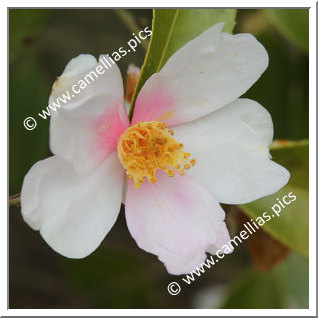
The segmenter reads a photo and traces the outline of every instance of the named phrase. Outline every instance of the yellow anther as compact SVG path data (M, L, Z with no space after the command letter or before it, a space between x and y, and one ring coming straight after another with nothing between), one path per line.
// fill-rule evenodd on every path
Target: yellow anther
M190 162L192 165L193 167L196 163L196 160L195 159L191 159Z
M157 178L152 178L148 180L152 183L155 183L157 180Z
M171 177L175 176L175 172L178 171L182 177L186 173L182 167L188 169L195 163L194 159L189 160L190 154L181 149L185 146L181 143L178 143L173 137L173 130L167 128L166 124L162 122L150 121L152 122L140 122L126 129L118 141L118 156L122 164L126 170L127 179L133 180L137 190L144 181L144 177L151 183L155 183L157 180L156 174L158 169L163 170L167 175Z
M175 175L174 171L172 170L167 170L167 175L170 177L174 177Z

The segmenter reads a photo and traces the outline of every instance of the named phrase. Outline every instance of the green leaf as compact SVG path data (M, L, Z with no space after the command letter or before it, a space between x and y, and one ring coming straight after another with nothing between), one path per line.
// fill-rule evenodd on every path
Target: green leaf
M152 36L141 71L140 77L135 90L129 116L132 117L134 104L138 93L147 79L154 73L159 72L171 55L188 42L199 35L207 29L220 22L225 22L224 31L231 33L235 24L236 9L154 9L152 29Z
M280 32L293 43L295 44L307 52L308 52L309 48L309 9L269 9L265 10L273 23Z
M293 254L286 262L278 266L269 273L265 274L252 269L250 269L238 278L230 287L230 289L222 308L231 309L268 309L277 308L281 309L292 308L308 308L309 296L309 267L308 261L299 255Z
M273 217L261 227L285 245L307 257L309 253L309 161L309 149L308 140L303 141L291 142L288 141L274 142L271 151L273 160L288 169L291 175L289 183L282 189L274 194L245 205L240 206L245 213L254 219L262 215L265 211ZM296 196L296 200L285 206L281 211L279 217L273 212L272 207L274 204L278 203L277 199L281 200L286 195L292 191Z

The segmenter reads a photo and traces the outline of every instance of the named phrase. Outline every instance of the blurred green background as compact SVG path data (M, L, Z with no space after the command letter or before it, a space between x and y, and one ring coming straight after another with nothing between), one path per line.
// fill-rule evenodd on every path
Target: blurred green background
M191 286L185 286L178 296L170 296L166 290L167 283L177 279L167 273L163 265L153 256L139 249L129 234L122 210L116 224L102 244L93 254L83 260L69 260L53 252L40 237L23 222L19 207L9 207L9 308L308 308L308 259L293 252L266 273L252 267L253 256L247 246L242 246L194 282ZM81 53L90 53L96 56L102 53L111 53L126 43L132 36L132 25L142 28L151 27L152 10L144 9L122 11L101 9L9 9L9 187L10 195L20 193L23 177L35 162L50 155L48 144L49 121L40 121L36 130L28 131L23 127L23 120L29 116L34 116L46 107L52 84L70 59ZM279 9L241 10L237 12L235 33L247 32L255 35L268 51L271 63L262 78L244 95L259 102L271 112L275 129L275 139L298 140L308 138L309 95L308 80L309 71L308 56L308 10ZM128 64L142 65L146 50L140 45L135 52L121 59L118 64L124 79ZM227 221L233 234L237 229L237 213L233 213L231 207L226 207L228 214Z

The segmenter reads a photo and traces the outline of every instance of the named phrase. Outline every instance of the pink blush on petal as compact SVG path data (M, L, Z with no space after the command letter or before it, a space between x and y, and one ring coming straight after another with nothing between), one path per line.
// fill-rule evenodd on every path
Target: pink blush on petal
M223 244L223 239L228 237L228 231L224 222L225 214L220 205L205 188L188 176L182 176L176 175L171 178L162 171L158 171L157 182L152 184L145 182L137 190L132 181L128 181L125 212L128 229L140 248L157 256L165 265L170 274L178 275L189 273L202 263L206 257L205 251L212 245L219 249Z
M145 92L141 91L137 98L132 121L132 126L138 122L155 121L161 121L165 122L169 125L174 115L172 111L173 99L172 95L157 89L155 92L149 91Z
M119 104L122 102L118 102L116 106L111 107L111 111L107 109L98 119L94 125L94 129L96 132L96 140L94 150L95 155L98 157L100 162L101 162L111 153L117 149L117 144L118 140L121 135L129 126L129 121L126 113L120 112L124 106Z

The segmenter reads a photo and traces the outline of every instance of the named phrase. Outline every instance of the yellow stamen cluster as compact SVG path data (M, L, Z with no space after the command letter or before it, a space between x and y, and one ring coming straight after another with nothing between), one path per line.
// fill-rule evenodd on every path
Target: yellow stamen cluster
M118 156L126 171L127 177L135 182L135 187L139 188L146 178L149 182L154 183L157 181L156 173L158 169L163 170L168 176L173 177L177 171L182 177L185 173L184 169L188 169L196 163L195 159L190 159L191 154L183 151L183 144L177 142L173 137L173 130L167 128L166 124L162 122L151 121L149 122L140 122L130 127L122 134L118 143Z

